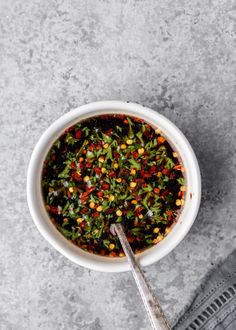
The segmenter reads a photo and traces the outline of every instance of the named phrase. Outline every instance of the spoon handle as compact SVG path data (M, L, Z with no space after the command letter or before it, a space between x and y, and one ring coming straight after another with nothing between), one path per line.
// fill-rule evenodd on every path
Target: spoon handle
M151 323L154 330L169 330L170 328L163 312L158 302L151 291L149 286L140 267L135 258L135 256L131 248L124 232L123 227L120 223L118 223L113 225L116 232L121 243L123 249L127 257L129 263L135 280L141 296L147 312Z

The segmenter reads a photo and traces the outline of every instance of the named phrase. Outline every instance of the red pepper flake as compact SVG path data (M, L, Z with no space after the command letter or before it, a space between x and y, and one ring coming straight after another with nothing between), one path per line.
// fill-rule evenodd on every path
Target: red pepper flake
M120 154L118 152L114 151L113 154L113 155L115 159L119 159L120 158Z
M111 130L110 128L107 132L106 130L106 135L111 136L113 132L112 128Z
M103 256L106 254L105 249L104 251L103 249L99 251L99 253L102 257Z
M99 197L103 197L104 193L102 191L98 191L100 192L97 192L97 196Z
M156 166L152 165L149 170L150 173L152 174L156 172L157 170Z
M74 171L71 176L74 180L78 181L82 181L82 179L81 174L80 174L76 171Z
M94 169L94 170L96 174L100 174L101 173L101 169L100 168L96 166Z
M136 217L137 216L140 215L140 214L143 209L143 207L141 206L137 208L135 212Z
M169 193L169 189L165 189L162 193L161 196L164 197Z
M132 154L134 158L138 158L139 155L137 151L134 151Z
M169 175L170 171L169 169L165 168L162 170L162 173L165 175Z
M116 252L112 251L108 254L110 255L108 256L115 257L117 256Z
M94 151L95 147L95 144L90 144L89 149L90 151Z
M115 210L115 208L110 208L106 210L105 213L108 214L112 214Z
M90 168L94 165L92 163L88 162L87 162L85 166L86 168Z
M158 188L154 188L154 190L153 190L155 194L159 194L160 193L160 189Z
M182 170L182 165L180 164L178 164L174 166L174 170Z
M111 187L110 186L108 183L103 183L102 185L102 189L107 190Z
M118 114L117 113L116 117L122 119L123 121L126 117L126 115Z
M70 167L74 169L76 166L75 162L71 162L70 166L72 166Z
M133 196L135 200L140 201L141 201L143 197L141 196L143 195L136 195L134 194Z
M79 130L77 130L75 134L76 139L80 139L82 134L83 133Z
M93 213L93 215L95 218L99 217L100 213L96 211L96 212Z
M112 178L116 177L117 174L116 173L114 170L111 170L109 174L109 177Z
M173 171L170 175L170 179L174 179L175 177L175 173Z
M60 214L59 210L57 209L59 208L51 205L49 207L51 213L58 214Z
M157 141L159 145L164 143L165 142L165 138L161 136L160 135L157 139Z
M73 130L73 127L70 127L65 130L65 134L66 134Z
M87 224L85 220L81 222L79 226L82 228L84 228Z

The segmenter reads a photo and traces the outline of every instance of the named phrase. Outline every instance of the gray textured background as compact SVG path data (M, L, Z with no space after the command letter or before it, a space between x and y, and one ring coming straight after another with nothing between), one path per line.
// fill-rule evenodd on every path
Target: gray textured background
M102 330L119 329L123 330L150 329L148 321L130 273L116 274L103 274L78 267L57 253L40 235L34 225L28 211L25 192L27 167L33 147L44 130L56 119L73 108L92 101L107 99L128 100L146 105L164 114L180 127L193 145L200 163L203 181L203 197L199 215L191 231L183 242L170 255L160 262L144 269L172 324L190 300L205 274L219 261L227 256L235 245L236 232L235 211L235 183L236 149L235 145L236 71L236 50L235 39L236 7L234 1L221 0L187 1L156 0L138 1L96 1L0 0L0 180L1 184L0 199L1 214L0 250L0 330L68 330L81 329Z

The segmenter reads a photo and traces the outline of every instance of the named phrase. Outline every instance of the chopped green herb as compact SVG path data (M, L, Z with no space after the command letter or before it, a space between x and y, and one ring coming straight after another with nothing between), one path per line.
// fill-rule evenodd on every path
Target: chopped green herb
M76 124L68 129L54 143L45 160L42 176L42 189L47 211L51 220L62 235L79 247L90 252L111 257L124 255L118 238L110 233L110 224L122 222L132 248L136 254L156 244L169 233L171 226L176 222L177 216L184 202L186 186L182 171L182 164L165 138L155 132L153 128L142 120L124 115L117 114L94 117Z

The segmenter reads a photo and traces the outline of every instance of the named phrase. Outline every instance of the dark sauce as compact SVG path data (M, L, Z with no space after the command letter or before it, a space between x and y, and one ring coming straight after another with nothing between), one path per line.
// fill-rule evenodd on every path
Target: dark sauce
M132 249L137 253L158 243L168 234L173 224L177 219L179 211L184 202L186 188L183 175L183 166L177 154L166 139L143 120L123 115L105 115L88 119L69 128L65 132L53 145L49 152L45 161L42 176L42 190L47 211L51 220L62 234L76 245L87 251L102 255L117 256L123 256L123 252L117 237L113 236L110 231L110 225L115 222L122 222Z

